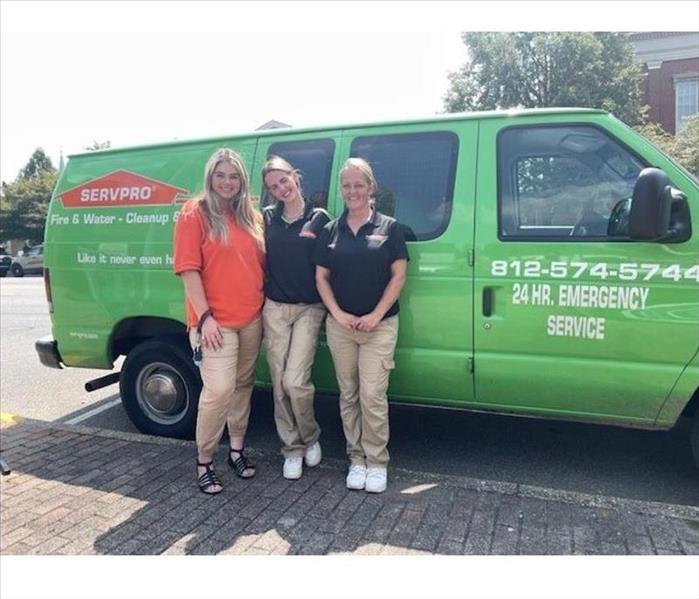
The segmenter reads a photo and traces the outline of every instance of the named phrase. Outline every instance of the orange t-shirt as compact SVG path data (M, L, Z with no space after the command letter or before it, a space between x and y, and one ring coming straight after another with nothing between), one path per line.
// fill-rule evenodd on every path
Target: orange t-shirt
M228 216L229 244L225 245L218 240L212 241L208 236L209 226L196 200L190 200L183 206L177 221L174 234L174 271L178 275L185 271L194 270L200 273L207 301L218 323L222 326L236 328L244 326L255 320L260 314L264 299L263 287L264 279L264 255L251 235L237 224L233 216ZM186 299L186 307L189 326L197 326L199 320L191 303Z

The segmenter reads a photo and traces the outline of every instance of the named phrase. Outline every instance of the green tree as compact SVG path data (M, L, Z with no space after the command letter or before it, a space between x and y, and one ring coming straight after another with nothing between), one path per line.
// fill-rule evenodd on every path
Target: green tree
M25 180L36 177L45 172L56 172L51 160L42 148L37 148L32 155L25 166L21 170L19 174L19 179L23 179Z
M658 123L647 123L636 129L644 136L683 166L699 180L699 114L688 119L682 130L675 135L669 134Z
M469 55L466 63L457 71L449 75L450 85L443 102L446 112L516 108L557 107L574 106L600 108L610 111L628 124L635 125L642 123L643 110L639 85L641 71L634 59L633 50L627 34L603 32L472 32L461 35Z
M100 142L96 140L93 140L93 143L87 146L83 146L86 151L93 151L105 149L109 149L111 146L111 141L107 140L103 142Z
M676 141L672 156L699 180L699 115L695 115L687 120L685 127L676 136Z
M44 226L52 193L57 181L58 173L42 149L38 148L33 154L14 182L10 183L2 182L0 193L0 238L4 240L15 239L25 239L37 244L43 240Z

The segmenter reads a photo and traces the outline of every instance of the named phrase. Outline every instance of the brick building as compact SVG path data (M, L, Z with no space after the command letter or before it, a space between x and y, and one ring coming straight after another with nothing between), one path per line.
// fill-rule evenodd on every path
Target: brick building
M685 118L699 113L699 32L646 32L630 34L637 60L642 64L645 75L641 85L644 96L644 102L650 106L649 120L658 123L667 131L674 134L680 129Z

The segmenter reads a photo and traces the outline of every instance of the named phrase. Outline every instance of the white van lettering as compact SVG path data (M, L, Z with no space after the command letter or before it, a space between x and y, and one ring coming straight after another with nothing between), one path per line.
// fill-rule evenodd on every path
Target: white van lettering
M130 256L114 255L109 257L109 264L131 265L135 264L138 259L134 256Z
M72 331L68 333L72 337L74 337L82 339L92 339L90 340L98 339L98 335L95 333L89 333Z
M597 317L586 317L562 315L549 315L547 321L547 335L552 336L573 337L596 340L603 340L605 337L605 329L606 319Z
M666 281L672 281L676 283L692 280L699 283L699 264L693 264L688 266L680 264L634 263L598 263L555 261L548 263L544 261L494 260L491 264L491 275L495 277L540 278L549 276L555 279L568 279L577 280L585 275L590 278L596 278L604 280L617 278L621 281L628 282L638 280L649 281L655 278L662 278Z
M86 189L80 191L80 202L105 202L128 201L147 201L152 198L153 190L152 186L110 187Z
M87 213L82 215L84 224L113 224L117 217L112 215L99 215L92 213Z
M643 287L600 286L579 285L559 285L558 305L567 307L613 309L626 310L642 310L646 308L650 288Z
M97 260L95 255L89 254L86 252L79 252L77 256L77 262L81 264L96 264Z
M130 212L126 214L126 224L156 224L165 225L169 223L169 214L140 214L136 212Z
M551 286L546 284L513 283L512 303L516 305L519 304L528 305L552 305L551 292Z

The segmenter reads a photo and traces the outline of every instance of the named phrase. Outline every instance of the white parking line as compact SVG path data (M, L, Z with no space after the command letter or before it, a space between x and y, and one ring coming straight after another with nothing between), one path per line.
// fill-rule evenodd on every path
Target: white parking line
M121 399L117 399L109 402L99 407L89 411L74 418L65 422L65 423L70 425L77 424L111 408L121 403Z

